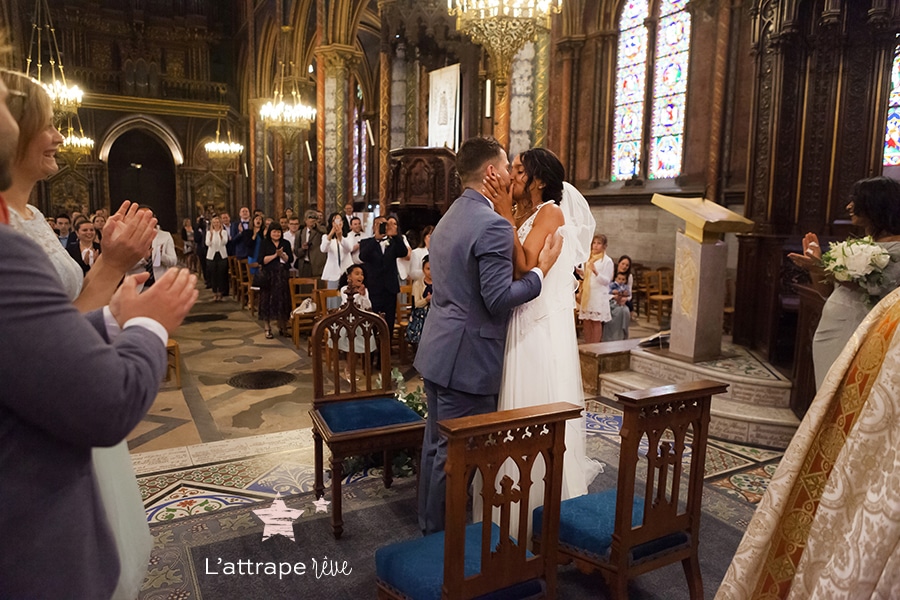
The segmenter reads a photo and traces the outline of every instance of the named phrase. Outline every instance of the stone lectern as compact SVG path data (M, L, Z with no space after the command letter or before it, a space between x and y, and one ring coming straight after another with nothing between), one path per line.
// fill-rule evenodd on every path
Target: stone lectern
M686 221L685 231L677 233L669 352L695 362L709 360L720 356L726 283L727 245L719 239L721 234L729 232L749 232L754 226L753 222L713 202L700 198L678 198L654 194L651 203Z

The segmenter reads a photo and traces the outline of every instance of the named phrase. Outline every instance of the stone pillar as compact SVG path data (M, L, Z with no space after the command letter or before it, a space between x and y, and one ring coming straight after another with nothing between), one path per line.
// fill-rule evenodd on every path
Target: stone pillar
M273 214L271 215L277 222L285 207L285 162L284 158L285 144L281 138L277 135L273 137L274 175L273 190Z
M532 142L534 147L545 147L547 143L547 109L549 101L550 36L549 32L541 31L537 33L535 44L535 54L533 68L534 75L533 80L532 127Z
M721 348L727 253L727 245L723 242L701 243L678 231L676 238L676 256L671 324L670 352L688 358L696 362L713 359L721 355Z
M390 135L390 148L403 148L406 144L406 108L407 90L406 67L406 47L402 43L397 46L395 58L392 62L391 102Z
M389 194L390 161L389 154L391 147L391 122L392 58L393 52L391 47L390 28L384 25L392 3L387 0L381 0L378 5L382 23L381 34L379 78L379 101L378 105L379 129L377 144L378 148L378 199L381 209L381 215L385 212Z
M316 53L318 66L321 72L320 78L324 78L324 111L319 115L319 119L324 125L324 155L319 161L324 160L324 201L320 197L319 208L327 213L338 210L350 199L347 185L348 159L348 122L347 114L349 79L350 71L361 57L353 47L337 44L319 47Z
M533 146L532 133L535 84L534 70L536 53L535 43L531 42L526 42L521 50L517 53L512 62L510 92L510 127L508 152L511 157Z
M562 67L561 86L558 109L560 113L559 131L558 156L568 175L570 171L571 121L572 107L573 81L575 51L574 45L566 42L559 45L563 63Z
M406 76L405 121L406 126L404 147L418 146L418 129L419 123L418 119L419 105L419 78L420 73L418 60L408 60L406 63Z

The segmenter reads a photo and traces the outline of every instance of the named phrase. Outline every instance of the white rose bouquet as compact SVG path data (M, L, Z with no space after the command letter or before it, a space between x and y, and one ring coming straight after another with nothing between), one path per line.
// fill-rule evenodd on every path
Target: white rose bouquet
M861 238L854 238L843 242L831 243L828 252L822 255L822 263L825 271L831 274L840 283L854 283L860 286L871 303L884 291L886 282L884 270L892 260L890 254L882 247L875 243L871 235Z

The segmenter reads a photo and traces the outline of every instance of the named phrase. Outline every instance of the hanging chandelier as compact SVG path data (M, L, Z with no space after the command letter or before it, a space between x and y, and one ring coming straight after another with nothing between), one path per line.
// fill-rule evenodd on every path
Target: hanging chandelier
M457 17L457 29L466 34L476 43L482 45L488 52L498 73L508 74L513 58L526 42L534 39L535 34L540 30L550 30L550 16L561 12L562 0L448 0L449 15Z
M80 160L91 154L94 144L94 140L84 135L80 120L76 111L74 114L67 114L66 117L65 137L57 152L67 163L74 167Z
M503 146L507 146L509 139L509 104L508 85L513 58L527 42L533 40L539 31L550 31L551 15L561 12L562 0L448 0L448 13L456 17L457 30L468 35L475 43L481 45L487 52L490 58L493 83L497 96L496 122L494 135ZM486 104L490 103L489 97Z
M227 142L221 139L221 131L222 115L220 114L217 120L216 135L214 141L207 142L204 146L208 158L224 167L243 152L244 147L239 143L233 141L231 130L226 121L226 130ZM225 90L220 88L220 95L224 97ZM227 116L227 106L225 109Z
M284 142L286 152L291 153L296 138L299 133L308 129L316 117L316 109L303 103L298 92L294 70L294 64L291 60L286 63L284 58L288 50L290 38L293 28L289 26L282 26L282 51L279 60L279 76L276 83L272 99L260 108L260 117L266 129L270 130L280 136ZM286 79L290 82L291 89L289 99L285 100L284 92Z
M33 14L31 39L25 72L41 84L51 98L54 114L62 122L66 116L75 114L83 99L83 91L76 85L72 85L67 82L63 63L49 9L46 0L36 0ZM44 64L45 58L48 64L46 68Z

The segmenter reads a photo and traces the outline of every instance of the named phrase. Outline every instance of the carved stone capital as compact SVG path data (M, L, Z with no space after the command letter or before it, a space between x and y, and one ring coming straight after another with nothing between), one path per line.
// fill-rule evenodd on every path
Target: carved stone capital
M359 64L362 60L362 54L354 48L350 46L339 44L333 44L319 47L316 51L316 58L319 66L325 69L326 74L336 74L340 77L346 78L351 70Z

